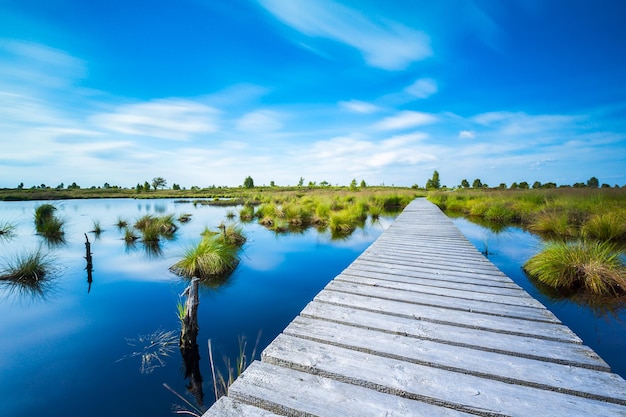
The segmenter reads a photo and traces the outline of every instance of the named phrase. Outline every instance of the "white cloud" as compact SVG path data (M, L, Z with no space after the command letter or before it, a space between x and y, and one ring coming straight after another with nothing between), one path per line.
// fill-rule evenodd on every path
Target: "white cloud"
M369 114L377 112L381 110L378 106L373 105L373 104L357 100L352 100L348 101L342 101L338 104L343 108L351 112L365 114Z
M275 112L266 110L257 110L246 114L236 122L236 128L241 131L248 132L268 132L278 130L283 126L279 119L279 115Z
M395 115L388 117L377 123L374 127L378 130L394 130L405 129L435 123L438 119L432 114L414 111L402 111Z
M476 136L475 132L474 132L470 130L463 130L459 132L458 137L460 139L474 139Z
M64 51L36 43L12 39L0 39L0 53L5 52L0 67L0 80L8 85L14 86L18 84L58 89L69 86L76 80L85 77L87 72L85 63L81 60L70 55Z
M377 22L357 11L330 0L305 0L293 1L271 0L258 0L265 8L281 21L304 34L313 37L317 36L331 39L341 42L359 50L369 65L388 70L400 70L405 68L413 62L432 56L429 37L422 32L391 22Z
M424 99L429 97L434 94L438 92L438 87L436 81L430 78L422 78L417 80L411 85L405 89L405 91L415 97L420 99Z
M157 99L149 102L123 105L119 106L114 112L94 115L90 118L91 122L101 128L124 134L138 135L177 140L186 140L195 134L216 132L218 128L216 120L217 110L213 108L197 102L181 99Z

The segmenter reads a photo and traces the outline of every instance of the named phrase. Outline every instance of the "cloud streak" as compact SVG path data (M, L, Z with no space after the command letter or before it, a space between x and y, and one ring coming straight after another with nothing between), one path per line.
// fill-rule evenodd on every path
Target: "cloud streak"
M303 0L295 2L276 0L259 0L260 4L282 22L307 36L328 38L345 44L358 50L369 65L387 70L400 70L404 69L414 62L426 59L432 55L430 40L427 35L423 33L394 22L379 22L367 17L358 11L329 0Z

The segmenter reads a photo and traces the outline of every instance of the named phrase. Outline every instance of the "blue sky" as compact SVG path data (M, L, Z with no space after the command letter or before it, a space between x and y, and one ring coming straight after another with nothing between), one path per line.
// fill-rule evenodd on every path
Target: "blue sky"
M158 176L182 186L241 185L246 176L252 176L256 184L294 185L300 180L346 185L354 178L375 185L422 185L438 169L443 184L451 186L478 178L491 186L515 182L571 184L597 177L602 183L626 185L626 2L619 0L492 0L384 1L292 0L132 0L1 0L0 11L0 187L71 184L86 186L109 184L130 187Z

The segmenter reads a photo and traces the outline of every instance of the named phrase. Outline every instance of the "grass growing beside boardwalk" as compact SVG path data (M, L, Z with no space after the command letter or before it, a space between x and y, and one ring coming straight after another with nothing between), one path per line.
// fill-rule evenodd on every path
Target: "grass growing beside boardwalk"
M578 241L574 242L549 242L544 249L525 263L524 268L527 273L542 283L554 288L570 293L581 291L599 295L618 295L626 293L626 267L620 259L620 252L612 245L606 242L590 241Z
M428 199L444 210L460 213L466 216L482 218L505 224L515 223L545 237L566 239L575 238L592 238L607 241L626 242L626 189L604 188L595 189L589 188L562 188L557 189L507 190L462 190L429 192Z

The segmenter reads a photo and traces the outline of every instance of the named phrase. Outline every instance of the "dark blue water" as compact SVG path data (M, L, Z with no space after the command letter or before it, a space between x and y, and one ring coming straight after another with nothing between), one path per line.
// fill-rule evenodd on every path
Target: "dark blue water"
M522 268L523 264L541 249L542 243L540 238L516 227L509 227L498 233L462 218L456 218L452 220L466 237L482 252L489 250L488 258L503 272L543 304L580 337L584 343L596 351L610 366L613 372L626 377L626 313L626 309L617 307L610 310L604 302L594 308L583 301L574 301L556 298L544 293L527 277Z
M226 282L217 288L201 287L198 315L200 330L198 338L199 368L203 396L193 395L186 388L192 377L186 377L185 365L178 347L180 324L176 314L176 305L187 282L167 270L187 247L198 242L204 227L215 229L225 218L228 209L177 203L171 200L89 200L56 202L57 215L66 219L66 243L51 247L34 233L33 218L35 208L41 202L0 202L0 220L17 225L13 239L0 239L0 257L9 260L21 251L41 247L53 257L58 274L42 297L19 293L9 287L0 285L0 416L138 416L171 416L173 408L185 404L164 387L164 382L202 410L213 402L212 378L208 357L207 341L211 339L215 364L226 374L224 357L234 361L238 355L240 337L246 337L250 357L258 337L257 356L324 286L360 254L393 219L387 218L356 232L346 240L333 240L329 235L312 229L296 234L277 235L254 223L243 225L248 241L242 250L240 266ZM144 214L168 214L192 213L192 221L181 225L173 241L162 240L158 256L140 244L129 248L121 238L123 233L114 226L120 216L132 223ZM85 232L90 238L94 269L91 287L86 280ZM99 220L104 232L97 239L91 232L94 220Z

